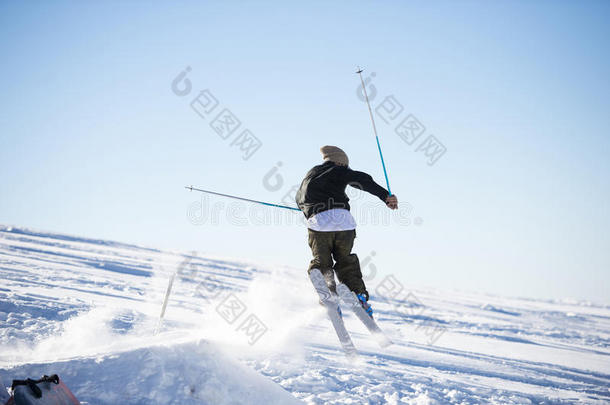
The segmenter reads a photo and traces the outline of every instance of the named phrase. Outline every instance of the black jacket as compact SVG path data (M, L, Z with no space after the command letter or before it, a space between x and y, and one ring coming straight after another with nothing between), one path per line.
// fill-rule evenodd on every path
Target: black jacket
M311 169L306 175L296 195L296 202L301 210L308 219L317 213L335 208L343 208L349 210L349 199L346 194L345 191L347 185L366 191L379 197L384 203L389 194L387 190L375 183L371 176L363 172L351 170L349 167L337 165L328 161Z

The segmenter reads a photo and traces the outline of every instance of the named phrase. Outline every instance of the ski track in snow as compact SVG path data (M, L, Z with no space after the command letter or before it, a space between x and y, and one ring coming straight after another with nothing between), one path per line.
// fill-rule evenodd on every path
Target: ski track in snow
M379 348L363 326L349 311L343 311L346 325L361 356L355 361L346 359L304 270L242 262L192 253L163 251L134 245L0 226L0 379L6 386L14 379L58 373L84 404L117 404L289 403L295 398L307 404L519 404L610 403L610 306L588 302L539 300L406 287L410 295L385 300L373 293L384 277L368 282L378 323L395 344L387 348ZM268 329L255 344L240 326L253 315ZM154 334L170 276L179 270L160 333ZM235 299L241 304L241 315L231 323L222 317L222 304Z

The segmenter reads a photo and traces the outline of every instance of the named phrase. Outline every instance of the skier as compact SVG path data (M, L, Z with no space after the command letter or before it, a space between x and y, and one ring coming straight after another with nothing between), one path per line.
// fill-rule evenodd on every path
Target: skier
M391 209L398 209L397 197L375 182L369 174L349 169L349 159L345 152L338 147L326 145L320 149L324 163L313 167L306 175L296 195L296 203L307 219L308 229L308 242L313 254L308 270L318 269L323 274L330 291L336 294L335 272L339 281L355 292L362 306L372 318L373 310L368 302L369 295L363 280L357 255L351 252L356 234L356 223L350 212L349 199L345 192L347 185L366 191L378 197Z

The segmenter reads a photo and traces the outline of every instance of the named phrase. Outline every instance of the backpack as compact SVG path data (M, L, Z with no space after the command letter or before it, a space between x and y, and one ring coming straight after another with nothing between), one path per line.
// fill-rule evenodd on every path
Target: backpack
M80 402L76 399L72 393L57 375L45 376L38 380L26 379L28 380L13 380L12 387L12 395L5 405L80 405Z

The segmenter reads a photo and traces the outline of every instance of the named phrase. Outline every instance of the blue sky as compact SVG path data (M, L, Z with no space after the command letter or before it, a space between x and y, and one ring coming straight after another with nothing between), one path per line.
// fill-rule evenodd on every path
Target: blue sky
M390 2L309 2L305 4L278 2L116 2L95 4L78 2L0 2L1 97L0 124L0 223L157 246L306 267L310 258L304 227L298 223L240 226L226 219L227 199L209 198L224 216L216 223L192 224L186 213L202 197L183 189L188 184L276 203L320 159L319 146L335 143L349 153L352 168L369 172L382 185L384 180L366 106L357 97L358 76L353 73L356 65L362 65L376 91L373 108L392 94L404 108L398 120L412 113L427 128L421 140L433 134L448 150L432 167L416 144L408 146L378 115L377 122L393 192L412 208L411 219L422 218L421 226L361 224L355 249L362 259L375 252L373 262L380 274L395 274L407 286L437 286L521 296L588 299L608 302L610 279L609 229L610 165L610 64L608 51L610 4L602 1ZM206 88L262 142L262 147L247 161L229 140L223 140L188 104ZM189 65L193 93L181 98L171 91L172 80ZM279 162L283 186L276 192L264 187L262 178ZM354 206L385 208L372 197L355 194Z

